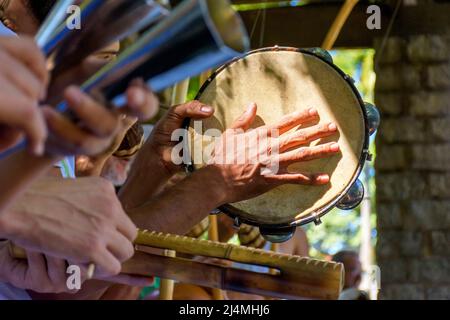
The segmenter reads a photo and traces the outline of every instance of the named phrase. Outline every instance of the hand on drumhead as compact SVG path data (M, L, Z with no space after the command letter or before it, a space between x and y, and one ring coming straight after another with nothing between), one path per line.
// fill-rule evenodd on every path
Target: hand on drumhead
M295 163L309 161L317 159L331 157L340 152L339 144L335 143L328 143L315 146L309 146L311 142L337 134L337 125L330 123L291 131L302 124L320 119L316 109L304 110L288 115L275 125L267 125L249 131L257 115L257 104L251 104L249 108L239 119L235 121L231 128L225 131L218 143L215 145L212 157L208 163L208 167L218 169L227 189L228 202L237 202L257 196L283 184L322 185L329 183L330 179L329 174L317 173L290 173L288 167Z

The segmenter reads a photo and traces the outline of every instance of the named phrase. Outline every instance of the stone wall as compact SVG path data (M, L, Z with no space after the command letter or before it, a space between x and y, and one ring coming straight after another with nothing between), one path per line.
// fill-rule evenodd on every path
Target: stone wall
M389 38L383 51L378 52L376 95L376 103L382 114L382 122L377 139L377 198L378 228L377 261L382 271L381 299L450 299L450 38L436 35L421 35L404 38ZM380 41L374 47L379 47Z

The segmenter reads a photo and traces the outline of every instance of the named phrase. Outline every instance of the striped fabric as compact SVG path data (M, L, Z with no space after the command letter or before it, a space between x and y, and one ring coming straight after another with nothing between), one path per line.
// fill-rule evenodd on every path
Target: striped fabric
M0 20L0 36L16 36L16 34L6 27L4 25Z

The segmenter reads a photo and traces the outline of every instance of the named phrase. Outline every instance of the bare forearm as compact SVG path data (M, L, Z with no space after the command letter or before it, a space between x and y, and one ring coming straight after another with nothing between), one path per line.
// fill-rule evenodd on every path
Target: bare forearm
M126 182L119 192L119 197L122 204L126 211L129 211L138 208L146 203L159 192L172 175L157 158L150 155L146 154L140 154L136 160Z
M213 210L224 203L225 199L225 195L221 189L221 184L216 172L211 168L206 168L195 173L164 193L154 198L140 207L127 211L136 225L140 228L155 231L178 234L185 234L195 225L203 219Z

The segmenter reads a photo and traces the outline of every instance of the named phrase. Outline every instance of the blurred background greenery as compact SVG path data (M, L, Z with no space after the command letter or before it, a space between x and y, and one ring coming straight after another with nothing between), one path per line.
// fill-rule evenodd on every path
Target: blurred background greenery
M324 217L320 226L310 225L305 227L311 247L310 255L314 257L323 258L334 254L343 249L349 249L358 250L361 244L362 235L361 230L361 206L356 209L351 211L343 211L336 208ZM361 94L364 101L373 103L374 89L376 77L373 66L374 58L375 53L373 49L353 49L349 50L338 50L331 52L335 63L338 66L355 80L355 84ZM371 236L372 249L376 245L376 230L375 193L375 171L373 167L373 162L368 162L361 178L368 187L366 195L370 198L371 204ZM372 136L371 147L371 152L375 157L376 153L375 146Z

